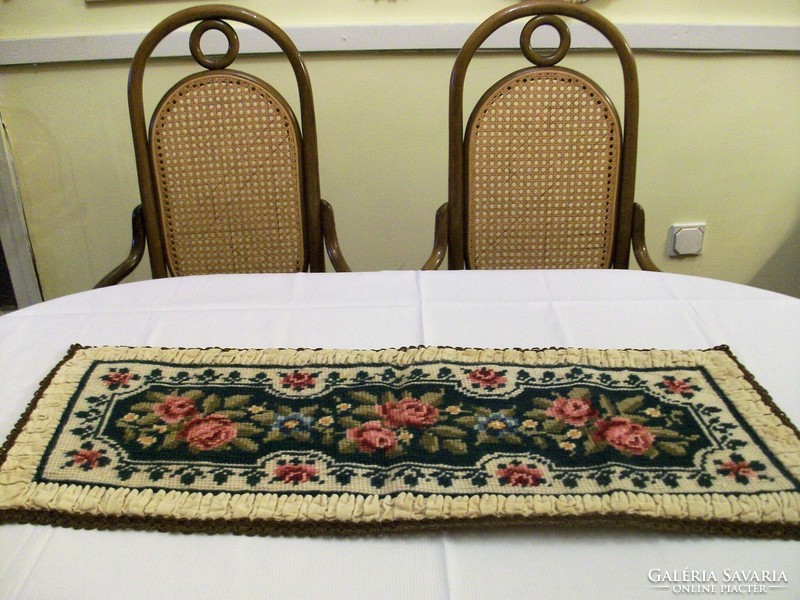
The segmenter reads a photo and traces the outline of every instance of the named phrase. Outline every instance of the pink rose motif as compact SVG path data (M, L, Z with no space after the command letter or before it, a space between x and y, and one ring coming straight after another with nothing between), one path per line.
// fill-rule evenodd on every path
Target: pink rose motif
M305 464L284 464L276 466L274 470L274 476L286 483L290 483L294 485L309 482L318 475L318 470L311 465Z
M388 402L382 405L376 405L376 412L382 417L387 425L392 428L407 426L421 427L431 425L437 422L439 415L439 410L431 405L425 404L413 397L406 397L397 402Z
M96 468L104 457L100 451L94 450L81 449L71 455L71 460L74 465L80 466L86 470L92 469Z
M641 425L631 422L628 418L618 417L613 417L609 419L600 419L595 423L596 429L592 434L592 439L596 442L606 442L619 451L634 455L641 455L648 451L655 439L648 429Z
M564 421L576 427L580 427L586 424L586 422L598 416L598 411L592 407L590 400L578 398L568 398L562 397L556 399L551 407L546 410L546 414L560 421Z
M118 371L112 368L109 373L100 378L110 390L114 390L120 388L120 387L127 388L132 380L139 379L139 376L133 374L127 369L122 369Z
M468 380L472 383L473 387L488 388L495 388L504 386L508 379L501 373L497 372L490 368L482 367L482 368L474 370L467 376Z
M397 438L394 432L390 429L385 429L379 421L370 421L360 426L348 429L346 433L347 438L358 442L360 452L372 453L376 450L390 450L397 446Z
M306 388L316 386L316 379L311 373L295 370L294 372L284 375L281 380L281 384L283 388L291 388L297 391L300 391Z
M183 396L167 396L162 403L156 404L153 408L153 412L161 418L165 423L172 424L177 423L186 418L194 416L198 412L193 399Z
M696 388L685 380L680 380L672 378L664 378L662 383L664 388L671 393L684 395L682 394L690 393Z
M186 440L191 448L199 450L211 450L220 447L237 437L237 427L228 418L218 414L212 414L204 417L198 417L188 422L178 434L178 438Z
M755 472L748 461L740 461L736 462L732 461L728 461L721 465L721 469L724 470L727 475L732 478L743 477L749 478L755 475Z
M530 487L539 485L543 478L543 474L541 470L518 464L513 464L497 470L496 475L500 479L500 483L504 485L509 484L513 486Z

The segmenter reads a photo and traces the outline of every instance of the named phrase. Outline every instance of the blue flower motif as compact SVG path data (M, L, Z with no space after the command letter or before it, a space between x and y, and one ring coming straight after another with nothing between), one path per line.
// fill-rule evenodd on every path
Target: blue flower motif
M479 417L475 427L476 430L497 437L504 433L513 433L518 427L518 422L515 418L507 416L499 412L496 412L488 416Z
M300 431L307 431L314 421L313 417L303 415L296 412L288 415L282 415L277 417L273 425L273 429L277 429L284 434L289 434Z

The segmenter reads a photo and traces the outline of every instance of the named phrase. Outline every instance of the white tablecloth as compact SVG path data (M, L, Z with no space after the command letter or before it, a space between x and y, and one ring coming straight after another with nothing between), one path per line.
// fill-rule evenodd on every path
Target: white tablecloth
M190 277L133 283L62 298L0 317L0 436L7 435L45 377L73 343L92 345L373 348L421 345L497 347L706 348L726 343L796 425L800 421L800 300L748 287L699 278L634 271L451 272L443 271ZM661 588L647 578L655 573L694 571L714 574L719 586L732 572L770 571L788 581L764 585L767 598L800 598L800 546L797 542L699 538L653 533L544 529L438 533L344 540L192 535L126 531L104 532L26 525L1 525L0 530L0 598L272 598L491 599L508 598L659 598L704 595ZM708 597L742 597L718 590Z

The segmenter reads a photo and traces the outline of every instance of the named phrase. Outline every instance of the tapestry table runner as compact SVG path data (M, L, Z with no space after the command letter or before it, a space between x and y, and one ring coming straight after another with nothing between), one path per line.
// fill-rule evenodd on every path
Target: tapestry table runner
M375 350L254 350L129 347L83 347L75 345L46 380L0 452L0 521L108 529L118 528L258 534L358 534L452 527L511 525L599 525L653 528L685 532L796 539L800 537L800 434L725 346L707 350L475 349L428 347Z

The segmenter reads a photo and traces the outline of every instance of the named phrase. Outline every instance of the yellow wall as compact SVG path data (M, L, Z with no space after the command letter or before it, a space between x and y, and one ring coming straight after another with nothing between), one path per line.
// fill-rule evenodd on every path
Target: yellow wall
M637 55L641 93L637 201L647 209L647 241L656 262L665 270L724 279L800 295L800 60L797 54L687 55L646 52ZM447 85L454 52L312 53L306 57L315 92L323 195L335 206L340 239L347 259L355 270L419 268L431 250L434 209L447 198ZM126 255L129 238L129 212L138 200L126 101L127 61L13 66L0 69L0 110L8 130L34 250L46 299L88 288ZM344 23L477 22L508 3L501 0L264 0L238 3L267 15L282 26ZM190 2L106 2L13 0L0 4L0 39L143 30ZM589 4L616 22L771 24L800 24L800 1L710 1L592 0ZM706 220L708 228L703 256L679 260L665 257L666 231L673 222ZM583 52L571 66L589 69L599 82L612 78L611 96L619 95L617 69L604 52ZM481 56L478 73L520 66L520 59L503 52ZM153 79L167 81L185 68L183 60L156 60ZM288 74L271 58L245 58L267 78L277 70L279 82ZM149 269L144 265L132 278L147 278Z

